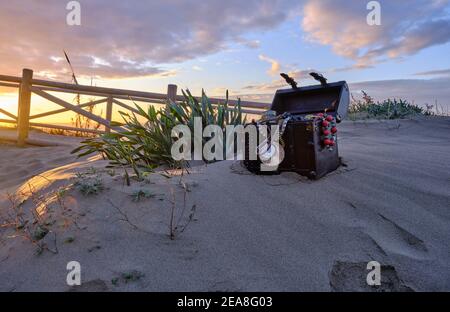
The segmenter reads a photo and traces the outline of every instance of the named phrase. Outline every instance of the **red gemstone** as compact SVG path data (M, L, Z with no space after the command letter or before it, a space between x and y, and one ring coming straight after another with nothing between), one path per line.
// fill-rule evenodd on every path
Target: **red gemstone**
M334 126L331 130L331 131L333 134L337 133L337 128L335 127Z
M329 116L325 119L330 122L333 121L333 117L331 116Z
M323 134L326 136L330 135L330 131L329 130L325 130L324 129Z
M326 146L330 146L331 145L335 143L333 141L329 139L325 139L324 142L324 143Z
M328 127L329 126L329 122L325 120L322 122L323 127Z

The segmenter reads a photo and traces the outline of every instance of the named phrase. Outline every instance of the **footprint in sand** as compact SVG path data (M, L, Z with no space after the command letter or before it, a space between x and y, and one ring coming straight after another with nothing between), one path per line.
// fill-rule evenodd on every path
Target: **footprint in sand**
M416 259L423 260L429 258L428 249L423 241L419 238L388 218L378 213L378 220L374 220L374 223L367 226L362 229L380 249L385 254L397 254Z
M368 272L367 267L367 263L360 262L356 263L341 261L336 261L333 266L329 274L331 291L342 292L362 291L365 292L410 292L414 290L409 287L399 278L395 268L389 265L381 265L381 286L369 286L366 281Z
M392 225L395 229L398 234L398 236L402 238L408 245L417 250L424 252L428 252L428 250L424 242L420 239L411 233L401 227L396 223L381 214L378 214L381 218Z
M366 209L362 210L357 206L352 204L353 212L357 213L358 227L366 234L382 255L397 254L415 259L422 260L429 259L430 255L427 247L424 241L401 226L389 218L379 213L376 213ZM351 226L355 226L353 223Z

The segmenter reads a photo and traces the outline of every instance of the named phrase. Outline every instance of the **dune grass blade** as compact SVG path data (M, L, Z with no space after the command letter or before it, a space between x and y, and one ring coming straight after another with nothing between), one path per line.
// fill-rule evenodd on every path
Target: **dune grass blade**
M136 175L140 177L140 168L149 171L160 165L167 165L174 168L179 168L187 165L182 161L175 161L171 155L171 149L174 142L172 135L172 129L178 125L186 125L194 132L194 117L201 117L203 127L210 125L217 125L224 129L228 125L240 125L245 123L246 119L242 114L240 102L233 108L228 108L228 91L224 103L219 103L214 107L203 90L200 102L187 90L183 91L184 101L178 102L168 101L165 107L158 110L152 106L145 110L137 104L139 118L135 113L119 112L123 120L122 124L127 130L123 132L106 134L97 137L84 140L79 147L72 151L80 157L99 152L106 159L110 161L110 165L122 167L131 166ZM206 144L206 139L202 142Z

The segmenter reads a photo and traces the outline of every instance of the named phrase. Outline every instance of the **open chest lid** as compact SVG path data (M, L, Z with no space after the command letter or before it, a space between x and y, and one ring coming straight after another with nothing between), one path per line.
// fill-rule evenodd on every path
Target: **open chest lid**
M310 114L326 112L334 116L340 115L342 119L346 117L350 101L350 95L348 85L344 80L340 82L330 83L326 85L318 85L302 87L294 89L282 89L277 91L272 103L271 110L276 111L277 115L283 114L285 112L293 114Z

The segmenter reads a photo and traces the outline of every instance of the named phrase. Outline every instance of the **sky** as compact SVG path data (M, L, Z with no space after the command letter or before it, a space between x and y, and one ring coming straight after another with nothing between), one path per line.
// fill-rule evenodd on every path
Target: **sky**
M270 102L276 89L287 87L278 74L286 71L302 85L314 84L307 74L311 71L321 72L331 81L347 80L355 97L364 90L377 99L401 97L420 105L436 103L448 112L450 105L450 0L380 0L380 25L368 25L368 0L226 0L148 0L80 0L81 25L67 25L67 15L73 12L66 7L70 0L17 0L0 1L0 74L19 76L23 67L33 69L37 78L71 82L70 71L63 57L63 49L69 54L80 83L100 86L157 92L165 92L169 83L177 84L181 88L188 88L195 94L199 94L203 87L209 96L223 96L228 89L232 97ZM11 89L1 88L0 93L0 107L13 109L16 93L10 94ZM37 111L45 111L45 105L38 105Z

